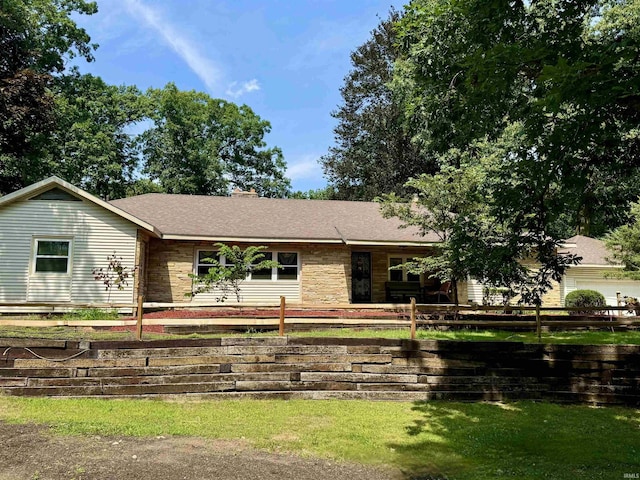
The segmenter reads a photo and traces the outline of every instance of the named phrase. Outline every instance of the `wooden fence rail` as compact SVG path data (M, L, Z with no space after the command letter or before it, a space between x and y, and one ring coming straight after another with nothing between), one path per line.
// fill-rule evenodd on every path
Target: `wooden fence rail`
M512 306L492 306L437 304L418 304L414 298L407 304L286 304L286 297L280 297L280 303L248 303L230 304L195 302L170 303L145 302L141 295L136 303L0 303L0 307L37 307L74 309L89 308L114 309L133 309L135 316L136 338L142 341L144 310L182 309L195 310L205 308L211 310L238 310L238 314L242 314L243 310L264 309L259 318L277 318L279 335L284 336L287 311L308 311L319 312L317 316L304 318L319 319L330 317L330 312L349 311L371 311L405 313L409 315L410 323L410 337L415 340L417 326L442 327L504 328L518 328L535 329L540 340L542 328L618 328L640 327L640 317L623 317L619 314L630 309L620 306L590 307L551 307L524 305ZM482 317L491 312L505 312L515 316L517 320L484 319L472 318L460 319L459 314L464 313ZM541 312L578 312L583 315L558 319L558 315L546 315ZM38 320L29 322L37 326L60 325L60 320ZM95 321L96 326L108 325L110 321ZM0 325L12 325L12 321L6 321L0 318ZM113 324L130 324L130 321L116 320ZM595 312L597 316L587 316L584 312ZM82 321L82 325L91 326L91 321ZM429 315L437 315L438 319L424 318ZM163 324L161 319L153 324ZM77 322L69 321L74 327ZM454 316L447 320L446 316ZM189 319L184 320L188 325Z
M161 309L168 308L191 309L203 308L218 309L272 308L278 308L280 303L207 303L185 302L172 303L164 302L144 302L144 309ZM287 305L298 310L371 310L410 311L412 303L374 303L358 304L354 303L340 304L293 304ZM431 312L460 312L471 311L484 312L509 310L515 312L535 312L536 305L498 306L470 305L462 304L457 306L452 304L422 304L416 303L417 310L427 310ZM624 311L629 309L623 306L585 307L550 307L541 306L539 311L592 311L596 312L603 311Z
M196 309L200 308L217 309L277 308L281 303L233 303L179 302L170 303L166 302L143 302L144 309ZM537 306L531 305L500 306L437 304L416 304L417 311L442 312L448 313L473 311L480 312L500 311L525 312L535 312ZM300 310L370 310L411 311L411 303L376 303L358 304L354 303L342 304L294 304L287 304L292 308ZM59 302L0 302L0 307L36 307L73 309L86 308L118 309L123 308L137 308L139 303L81 303ZM589 307L575 307L539 306L540 311L556 311L560 312L583 311L627 311L629 307L619 306Z

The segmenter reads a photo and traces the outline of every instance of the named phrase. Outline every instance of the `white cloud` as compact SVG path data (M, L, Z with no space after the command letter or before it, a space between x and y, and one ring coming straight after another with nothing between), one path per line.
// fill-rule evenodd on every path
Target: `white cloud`
M237 98L247 93L260 90L261 88L256 78L249 81L245 82L238 86L238 82L232 82L228 87L225 93L229 96L233 98Z
M304 179L322 178L323 174L322 167L318 160L320 156L313 154L302 155L300 159L288 163L287 170L287 175L292 181Z
M139 0L124 0L127 8L131 15L140 19L159 34L167 45L176 53L203 82L211 92L216 90L221 76L220 68L202 54L197 47L185 36L181 32L177 30L153 8L143 3Z

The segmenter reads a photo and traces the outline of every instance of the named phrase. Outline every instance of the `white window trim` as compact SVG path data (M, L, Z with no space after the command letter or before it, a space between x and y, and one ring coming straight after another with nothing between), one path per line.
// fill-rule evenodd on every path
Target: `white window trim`
M201 252L210 252L215 255L216 251L215 250L201 249L197 249L195 253L194 265L193 272L196 275L198 275L198 269L200 266L211 265L210 263L204 264L206 263L199 263L200 253ZM220 259L224 265L223 258L220 258Z
M269 279L252 279L250 273L245 281L248 282L262 283L275 282L281 283L282 282L300 282L301 266L301 256L299 251L293 250L287 250L281 249L279 250L266 250L262 253L272 253L272 259L277 260L278 253L296 253L297 263L296 265L297 271L296 279L278 279L277 277L279 269L276 267L272 267L271 278ZM199 263L199 258L200 252L216 252L216 250L211 250L202 248L204 249L197 249L195 253L194 266L194 274L198 275L198 267L205 264ZM220 257L220 264L224 266L226 265L226 259L224 255ZM295 265L282 265L285 267L291 267Z
M32 275L43 276L47 276L51 275L56 276L71 276L73 268L73 237L63 237L48 236L44 237L33 237L32 245L31 266L30 271ZM69 244L67 257L59 256L38 256L37 254L39 242L59 242L63 241ZM37 258L67 258L67 272L37 272L36 270Z
M415 255L399 254L387 254L387 277L388 281L392 281L391 276L392 271L390 268L391 266L390 264L391 258L399 258L402 260L401 263L405 263L417 257ZM401 270L392 270L394 271L402 271L402 282L422 283L421 274L418 281L408 281L408 273L405 267Z

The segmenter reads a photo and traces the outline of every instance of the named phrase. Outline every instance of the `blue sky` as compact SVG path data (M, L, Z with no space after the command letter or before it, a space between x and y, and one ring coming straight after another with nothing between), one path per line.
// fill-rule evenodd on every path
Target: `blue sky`
M391 5L400 10L404 2L388 0L98 0L99 14L75 18L100 46L95 53L95 63L80 63L80 71L101 76L107 83L136 85L143 90L175 82L180 89L204 91L214 97L249 105L259 116L271 122L272 130L267 139L268 146L279 146L283 151L294 190L318 189L327 185L317 161L333 143L334 119L329 115L341 102L339 90L350 67L349 53L366 41L381 19L386 18Z

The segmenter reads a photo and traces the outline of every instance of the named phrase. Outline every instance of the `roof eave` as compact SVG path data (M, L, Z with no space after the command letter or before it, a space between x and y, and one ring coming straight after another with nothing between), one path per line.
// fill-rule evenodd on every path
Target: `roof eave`
M234 237L218 236L196 235L168 234L163 234L161 239L166 240L199 241L233 242L256 243L289 243L330 244L341 244L357 246L382 246L405 247L425 247L437 245L439 242L409 241L389 241L367 240L354 240L334 238L308 238L294 237L286 238L264 237Z
M384 246L407 247L428 247L437 245L441 242L425 241L400 241L358 240L351 240L347 239L345 243L348 245L361 246Z
M220 236L198 235L166 234L162 234L162 240L203 241L230 242L257 243L313 243L336 244L343 244L342 239L288 238L262 237L232 237Z

